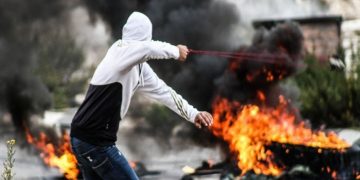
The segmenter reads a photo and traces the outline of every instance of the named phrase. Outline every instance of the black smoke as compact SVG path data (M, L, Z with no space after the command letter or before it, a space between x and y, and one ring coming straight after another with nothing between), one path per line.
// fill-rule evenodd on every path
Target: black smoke
M14 125L18 140L24 140L26 129L31 129L32 124L30 120L33 115L42 116L45 110L50 108L53 104L52 97L48 84L44 83L44 77L41 77L39 68L41 59L51 64L56 60L61 60L61 57L51 54L50 57L45 57L43 52L48 51L49 47L48 42L53 42L53 44L63 44L50 37L49 34L63 30L66 25L65 21L67 4L60 0L49 1L43 0L26 1L20 0L0 0L0 69L0 120L5 113L10 114L13 125ZM61 54L62 57L69 57L65 54ZM56 67L61 69L63 67ZM40 127L33 127L39 129Z
M176 44L185 44L190 48L195 49L218 50L231 50L231 38L230 36L232 28L239 24L240 17L236 9L230 4L219 1L203 1L171 1L171 4L163 1L156 1L150 3L149 16L152 17L154 24L154 37L158 39L167 41ZM221 75L227 63L225 59L221 59L214 57L194 56L190 56L186 65L179 65L172 62L165 64L160 64L154 67L163 77L167 77L166 81L181 94L193 104L200 109L205 109L209 110L215 87L214 80L217 76ZM159 11L155 7L164 7ZM168 67L173 67L169 74Z
M238 57L231 59L228 70L217 80L220 96L226 97L232 100L235 100L245 104L257 104L264 103L262 99L258 97L260 92L266 97L265 102L268 105L277 105L279 96L282 92L279 86L279 82L292 75L302 66L302 58L303 36L298 24L291 22L287 22L279 25L269 30L263 28L258 30L254 36L252 45L242 47L236 52L240 53L253 55L250 57L240 58Z
M113 38L121 38L122 28L126 21L128 16L135 10L139 11L143 11L148 3L151 1L145 0L119 0L113 1L115 0L83 0L84 3L89 10L89 14L93 22L97 20L97 15L100 15L102 19L104 19L110 27Z

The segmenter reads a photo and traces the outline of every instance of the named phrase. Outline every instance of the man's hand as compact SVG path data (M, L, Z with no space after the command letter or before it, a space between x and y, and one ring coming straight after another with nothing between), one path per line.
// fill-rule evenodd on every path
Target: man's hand
M189 52L188 48L186 47L188 46L182 45L177 45L177 46L179 49L179 54L180 54L178 59L183 62L185 61Z
M195 120L194 122L196 127L201 128L203 127L201 126L205 126L207 127L212 125L213 123L213 118L211 114L205 111L202 111L200 112L196 115Z

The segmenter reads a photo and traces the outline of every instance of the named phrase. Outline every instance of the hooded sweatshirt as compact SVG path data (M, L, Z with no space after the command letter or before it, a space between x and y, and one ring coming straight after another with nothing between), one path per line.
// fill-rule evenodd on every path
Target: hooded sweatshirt
M123 32L122 39L117 41L111 46L103 59L96 69L91 81L84 101L79 108L73 119L71 126L71 136L92 144L102 146L113 145L115 142L120 120L123 119L128 110L131 99L136 91L165 105L188 121L193 122L198 111L159 78L146 61L152 59L179 59L179 48L168 43L157 41L152 41L152 24L148 17L143 14L138 12L133 12L129 17L123 28Z

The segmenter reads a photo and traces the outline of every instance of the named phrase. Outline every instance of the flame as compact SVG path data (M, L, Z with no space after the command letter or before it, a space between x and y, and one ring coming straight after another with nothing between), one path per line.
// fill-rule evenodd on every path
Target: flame
M237 61L231 61L230 60L229 67L230 70L235 72L235 70L236 72L239 66L239 62Z
M334 179L337 179L337 175L336 171L334 171L331 173L331 177Z
M205 162L207 162L210 168L214 166L215 162L213 161L215 160L209 159Z
M354 168L354 173L356 177L355 178L356 180L360 180L360 171L356 171Z
M269 82L274 80L274 76L272 71L267 69L266 67L263 67L263 73L264 73L266 77L266 81L268 81Z
M241 105L238 101L231 102L224 98L217 98L213 104L213 111L214 123L211 131L217 136L223 138L229 145L231 151L237 156L238 166L242 171L242 175L248 171L253 170L256 174L279 175L284 169L276 165L273 161L273 153L264 147L272 142L285 143L315 147L319 148L318 153L322 153L321 148L333 148L341 150L350 146L333 132L326 133L321 131L313 131L302 122L298 123L295 122L295 115L287 111L287 102L283 96L279 96L280 104L275 108L265 107L261 107L254 105ZM336 176L336 172L333 172L332 176Z
M248 82L252 82L254 80L254 76L250 74L248 74L247 73L246 78Z
M268 71L267 74L267 78L266 76L267 81L273 81L274 79L274 77L271 71Z
M135 169L136 167L137 166L135 161L129 161L129 164L132 169Z
M64 133L61 139L61 145L58 147L49 141L46 135L42 131L39 135L39 138L35 138L30 134L29 130L26 130L26 136L28 143L34 145L41 153L40 155L44 162L46 164L51 167L55 167L59 169L61 173L63 173L66 179L72 180L76 180L80 170L77 169L77 161L75 155L72 153L70 145L70 136L66 133Z
M257 96L260 101L265 102L266 98L266 97L263 91L258 90L257 92Z

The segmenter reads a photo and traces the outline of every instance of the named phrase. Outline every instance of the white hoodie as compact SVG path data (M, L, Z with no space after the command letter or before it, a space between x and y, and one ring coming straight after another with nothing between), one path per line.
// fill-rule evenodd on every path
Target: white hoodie
M154 99L165 105L187 120L193 123L198 111L172 89L168 86L160 79L158 77L146 61L152 59L179 59L179 50L177 47L170 44L158 41L152 41L152 24L148 17L143 14L138 12L134 12L129 17L123 28L122 40L119 40L113 44L96 70L90 84L99 85L110 83L115 81L120 82L123 86L123 97L121 109L121 118L123 118L127 112L132 96L137 89L141 94Z

